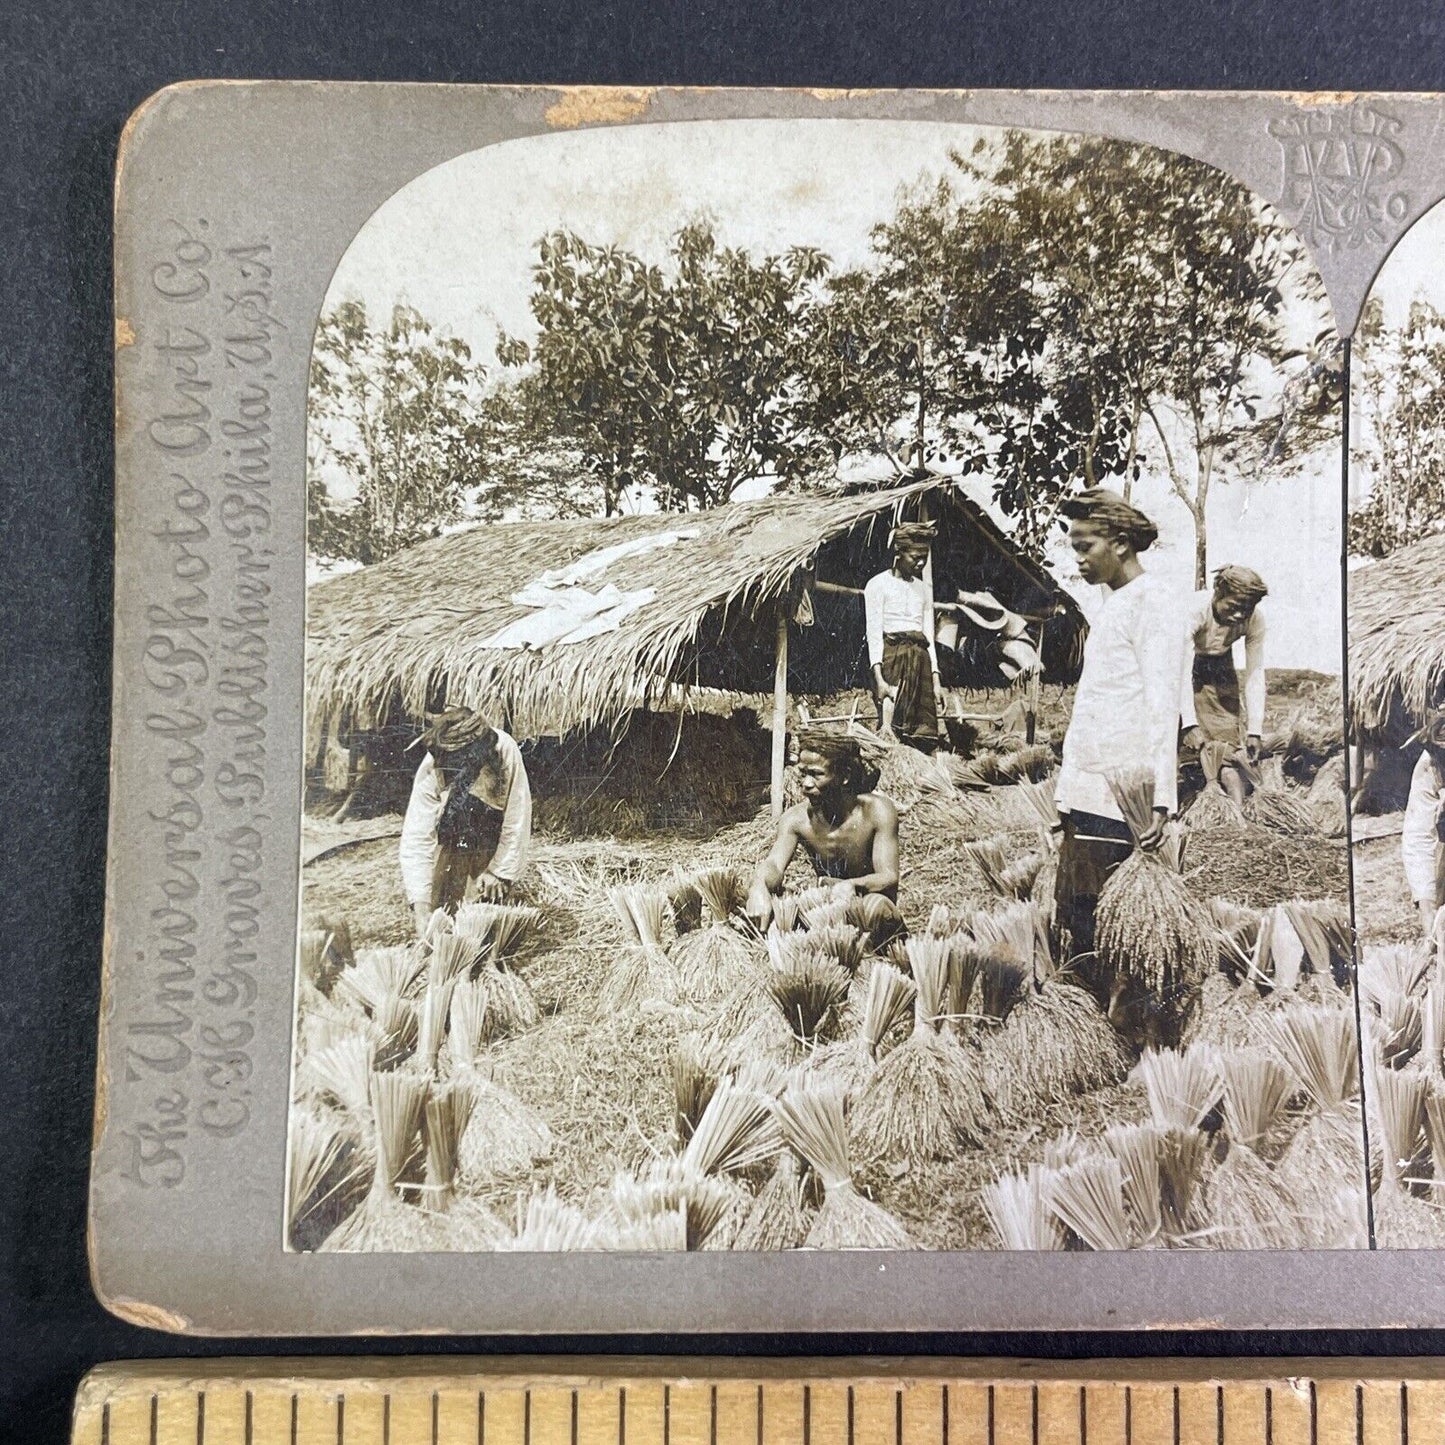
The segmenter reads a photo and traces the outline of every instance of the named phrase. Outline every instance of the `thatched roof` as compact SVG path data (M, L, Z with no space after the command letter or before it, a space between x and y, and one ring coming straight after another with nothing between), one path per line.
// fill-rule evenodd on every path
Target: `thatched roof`
M887 534L895 518L916 516L924 499L940 530L934 565L937 596L955 587L986 588L1020 611L1057 614L1044 630L1045 670L1064 681L1076 676L1085 623L1078 608L1042 567L1021 555L998 526L954 481L933 478L897 489L848 495L778 497L701 512L480 526L417 545L373 567L315 584L308 594L307 690L311 722L337 715L367 724L449 702L485 707L518 737L541 737L616 722L636 707L656 702L672 682L756 692L771 690L777 602L810 565L822 581L856 587L887 564ZM584 642L521 650L478 645L530 611L511 600L527 584L592 552L637 539L678 531L694 534L667 547L616 560L603 578L625 592L653 589L656 596L610 632ZM816 626L794 629L789 682L796 693L823 693L858 684L866 677L861 598L821 592L815 595ZM981 659L963 659L956 682L1002 682Z
M1425 708L1445 690L1445 536L1434 536L1402 549L1387 558L1357 569L1349 576L1349 679L1352 719L1358 736L1370 741L1398 741L1419 725Z

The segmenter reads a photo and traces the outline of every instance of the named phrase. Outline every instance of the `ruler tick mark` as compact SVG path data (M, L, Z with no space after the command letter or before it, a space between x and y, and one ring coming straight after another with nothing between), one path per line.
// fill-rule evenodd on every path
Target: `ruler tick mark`
M571 1393L570 1410L570 1433L571 1445L578 1445L579 1431L579 1403L577 1390L573 1389Z
M206 1397L205 1390L200 1390L197 1396L197 1432L196 1437L197 1445L204 1445L205 1429L205 1413ZM250 1393L248 1390L247 1394L248 1402Z
M439 1439L439 1392L433 1391L431 1397L431 1445L438 1445Z
M486 1399L484 1391L479 1390L477 1398L478 1421L477 1434L477 1445L485 1445L486 1431Z
M803 1391L803 1445L811 1445L811 1386L805 1385Z
M149 1437L150 1445L157 1445L158 1439L158 1394L152 1393L150 1400L149 1429Z
M345 1397L343 1393L337 1397L337 1445L344 1445L345 1419Z
M1125 1445L1132 1445L1132 1391L1130 1386L1126 1385L1124 1395L1124 1427Z
M1400 1397L1399 1401L1400 1415L1400 1439L1401 1445L1409 1445L1409 1414L1407 1388L1406 1383L1402 1381L1400 1387Z
M524 1394L524 1422L523 1439L524 1445L531 1445L532 1407L532 1397L531 1390L527 1389Z
M1173 1445L1180 1445L1181 1439L1181 1411L1179 1386L1173 1387L1172 1398L1172 1435Z
M942 1387L941 1408L941 1445L949 1445L949 1392L947 1384Z
M1363 1386L1358 1383L1355 1388L1355 1429L1356 1445L1364 1445L1364 1423Z
M1222 1385L1217 1385L1216 1390L1216 1445L1224 1445L1225 1411L1224 1391Z
M764 1390L760 1384L757 1390L756 1411L757 1445L764 1445Z
M663 1403L663 1445L670 1445L670 1386L665 1385Z
M390 1414L391 1398L389 1390L383 1394L383 1414L382 1431L383 1445L390 1445Z
M622 1385L619 1389L618 1408L618 1445L626 1445L626 1387Z
M847 1445L854 1445L855 1432L854 1427L854 1389L851 1385L847 1387L846 1404L846 1433ZM717 1445L715 1440L712 1445Z
M1272 1387L1267 1384L1265 1392L1265 1437L1266 1445L1273 1445L1273 1398Z
M1318 1402L1316 1384L1312 1379L1309 1385L1310 1417L1310 1439L1311 1445L1318 1445Z
M995 1386L990 1383L987 1388L987 1438L990 1445L995 1445Z
M1031 1433L1032 1445L1039 1445L1039 1398L1038 1387L1036 1383L1031 1388Z
M102 1406L101 1421L101 1445L110 1445L110 1404L107 1400Z
M290 1402L290 1445L297 1445L299 1406L299 1395L293 1391ZM249 1439L246 1445L251 1445Z
M903 1393L901 1389L895 1391L895 1445L903 1445Z
M717 1388L714 1384L710 1390L710 1414L709 1435L710 1445L718 1445L718 1432L717 1428L718 1416ZM573 1445L577 1445L574 1437Z

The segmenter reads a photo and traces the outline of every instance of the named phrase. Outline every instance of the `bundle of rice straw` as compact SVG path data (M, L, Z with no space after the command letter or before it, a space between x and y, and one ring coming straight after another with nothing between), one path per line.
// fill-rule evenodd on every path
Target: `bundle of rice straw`
M1430 952L1417 944L1370 945L1365 949L1358 977L1359 994L1367 1016L1373 1020L1376 1043L1387 1063L1397 1068L1415 1055L1424 1043L1425 1000L1420 993L1431 964Z
M695 1001L713 1001L727 996L749 975L756 972L752 952L730 925L730 920L742 902L742 890L737 874L730 868L712 868L697 874L694 882L705 905L706 923L704 927L680 936L671 953L680 996Z
M535 932L540 920L540 910L528 906L474 902L459 906L453 921L453 932L479 941L486 947L489 961L503 969Z
M946 904L935 902L931 907L924 931L927 936L935 938L946 938L954 932L954 926L950 910Z
M713 1042L697 1034L686 1034L679 1039L672 1057L675 1108L674 1125L678 1147L686 1147L725 1073L725 1061Z
M1065 1227L1090 1250L1102 1251L1128 1250L1132 1244L1123 1191L1123 1172L1119 1159L1111 1155L1086 1157L1076 1163L1054 1171L1047 1181L1049 1207Z
M824 956L809 944L790 950L773 952L773 965L767 980L767 991L787 1027L791 1043L809 1051L836 1033L839 1010L848 998L850 977L830 958ZM787 1056L792 1050L784 1047L783 1052Z
M1051 774L1056 768L1058 760L1052 747L1042 742L1011 747L994 755L997 773L1000 780L1009 783L1018 783L1025 781L1036 783Z
M1359 1106L1357 1101L1339 1108L1314 1114L1299 1128L1273 1169L1276 1182L1295 1206L1295 1228L1292 1248L1358 1247L1359 1232L1353 1215L1339 1212L1340 1181L1351 1181L1347 1195L1363 1196L1357 1182L1363 1173L1363 1147Z
M1087 990L1055 979L1036 989L1021 986L1016 1005L1009 1007L1002 1025L981 1035L979 1072L992 1099L995 1112L1018 1123L1040 1116L1063 1101L1122 1082L1130 1063L1122 1041Z
M1159 1167L1163 1229L1165 1237L1172 1241L1186 1240L1196 1229L1196 1196L1208 1150L1208 1139L1200 1130L1172 1127L1164 1131L1159 1148Z
M784 1136L819 1176L824 1192L824 1201L806 1237L806 1247L825 1249L906 1249L914 1247L906 1231L894 1217L858 1192L851 1178L842 1092L834 1088L815 1085L787 1089L774 1105Z
M846 922L863 931L875 951L882 948L904 930L904 919L896 906L884 896L877 894L855 894L847 906Z
M455 1081L446 1086L432 1086L426 1101L424 1118L425 1130L425 1203L427 1208L440 1212L448 1210L453 1203L459 1168L460 1141L476 1104L476 1090L465 1081Z
M329 928L305 928L299 934L299 961L301 978L311 984L324 996L329 995L337 977L351 956L349 929L342 944L335 931Z
M364 1034L356 1034L309 1054L304 1062L303 1077L310 1086L334 1099L348 1114L357 1119L369 1118L371 1078L376 1056L376 1043Z
M293 1111L290 1128L290 1152L287 1182L288 1198L287 1218L288 1232L292 1235L340 1186L334 1176L346 1152L346 1140L334 1122L307 1110Z
M1193 898L1180 875L1177 833L1170 831L1164 845L1150 853L1138 848L1115 870L1102 889L1097 905L1095 943L1100 960L1111 979L1136 981L1146 991L1154 1007L1174 1017L1183 1017L1203 980L1214 965L1218 945L1209 912ZM1141 769L1110 778L1110 787L1136 841L1153 822L1153 775Z
M810 930L809 937L814 949L822 956L830 959L851 978L857 976L867 950L867 937L862 931L845 922L818 929Z
M583 1211L557 1196L555 1185L549 1185L544 1193L533 1192L525 1201L518 1199L515 1231L510 1238L501 1242L497 1247L504 1251L547 1253L598 1248L598 1227Z
M859 1030L855 1036L823 1047L815 1052L805 1064L806 1072L838 1087L849 1097L857 1093L877 1071L880 1046L894 1028L909 1016L916 993L915 984L889 964L878 962L868 975Z
M1353 1018L1344 1008L1296 1006L1272 1014L1266 1021L1266 1033L1282 1061L1318 1111L1338 1109L1359 1095L1359 1056Z
M1306 796L1290 788L1285 782L1278 766L1279 759L1267 759L1261 769L1261 780L1245 801L1243 812L1246 821L1280 833L1305 837L1318 837L1320 832L1318 815Z
M450 1006L446 1048L450 1072L454 1072L475 1067L480 1059L486 1043L491 1036L488 987L484 977L474 980L462 979L453 986Z
M1322 975L1328 973L1339 987L1347 986L1353 964L1353 932L1348 907L1335 899L1296 899L1287 900L1281 905L1303 945L1312 971Z
M374 1016L387 998L407 995L421 975L426 957L419 948L408 946L358 950L355 965L341 972L336 981L335 992L344 998L352 1000Z
M1015 961L1024 968L1031 979L1049 978L1054 972L1046 913L1039 905L1031 901L1017 900L992 909L972 913L967 929L983 951Z
M623 926L628 942L618 953L601 991L600 1002L610 1012L632 1007L649 998L672 998L676 991L676 979L662 945L668 906L666 892L643 884L609 888L609 898L615 914Z
M745 1173L773 1160L782 1148L782 1141L768 1096L725 1080L715 1090L681 1155L682 1168L709 1176Z
M1445 1070L1445 970L1437 964L1421 1004L1422 1023L1419 1062L1433 1080L1440 1080Z
M837 926L848 925L850 904L840 898L827 903L813 906L802 913L804 925L811 931L818 931Z
M1209 899L1208 908L1219 938L1219 963L1221 968L1234 982L1250 971L1263 916L1260 910L1219 897Z
M733 1241L734 1250L760 1252L802 1247L811 1224L812 1212L805 1201L805 1186L796 1155L791 1148L785 1148L779 1155L770 1177L754 1197Z
M435 1076L457 982L456 976L446 977L439 967L429 978L417 1013L418 1029L416 1060L428 1074Z
M1214 1110L1222 1095L1224 1086L1220 1051L1208 1044L1195 1044L1183 1051L1172 1049L1146 1051L1141 1057L1135 1071L1146 1092L1151 1118L1163 1128L1197 1129Z
M1170 1132L1156 1124L1124 1124L1107 1127L1102 1137L1104 1151L1118 1160L1122 1173L1122 1193L1128 1219L1131 1247L1147 1247L1158 1239L1163 1229L1161 1159Z
M372 1196L395 1196L406 1170L419 1153L421 1125L430 1084L424 1076L410 1071L372 1072L370 1083L376 1165Z
M694 880L690 878L680 879L667 890L668 907L673 919L675 932L680 937L701 927L703 922L704 903L702 894Z
M1026 803L1038 826L1051 838L1061 825L1061 819L1055 801L1057 774L1038 781L1021 781L1016 788L1017 795Z
M1024 1174L1004 1173L982 1192L982 1206L1002 1249L1014 1251L1062 1250L1066 1241L1058 1218L1050 1207L1048 1191L1051 1172L1038 1164L1030 1164Z
M1299 1205L1286 1188L1282 1177L1267 1164L1253 1148L1231 1138L1225 1156L1206 1175L1203 1183L1204 1211L1208 1221L1204 1243L1223 1249L1297 1248L1300 1237Z
M858 1098L851 1121L853 1138L866 1157L911 1158L950 1157L962 1142L980 1143L986 1132L988 1107L978 1079L976 1063L953 1035L940 1029L948 1002L952 941L926 938L908 939L908 951L916 988L914 1028L909 1038L884 1058Z
M1006 839L991 838L965 844L966 851L978 867L988 887L1000 897L1024 900L1031 898L1036 881L1046 862L1046 854L1041 850L1012 855Z
M1380 1138L1383 1163L1381 1191L1404 1189L1408 1182L1419 1177L1417 1158L1422 1148L1425 1123L1425 1106L1430 1081L1416 1069L1397 1069L1378 1061L1373 1070L1373 1087L1370 1092L1371 1109Z
M851 884L845 881L836 881L829 883L821 883L800 891L796 896L799 913L803 923L807 928L824 927L843 920L839 918L837 910L850 905L855 895Z
M1277 1059L1258 1048L1235 1048L1219 1053L1223 1085L1222 1106L1224 1121L1232 1142L1258 1153L1266 1138L1280 1122L1288 1106L1294 1087L1290 1075Z
M715 1177L698 1173L676 1159L659 1159L641 1176L623 1173L616 1176L608 1193L607 1210L612 1219L624 1230L634 1230L661 1215L682 1211L685 1219L685 1248L690 1251L703 1249L729 1212L738 1209L746 1194Z
M1278 992L1296 990L1307 959L1305 944L1288 912L1279 904L1263 912L1251 962L1250 975L1260 988Z
M458 1197L445 1212L430 1211L391 1197L370 1197L320 1245L321 1252L365 1252L410 1253L437 1252L478 1253L503 1247L508 1235L507 1227L479 1200Z
M374 1018L380 1035L376 1055L377 1068L391 1069L412 1055L418 1038L419 1019L416 1004L400 994L388 994L381 1002Z
M772 923L780 932L792 932L801 927L802 921L800 908L796 894L783 893L774 896L772 907Z
M1432 1087L1427 1091L1423 1106L1424 1129L1431 1159L1432 1194L1437 1203L1445 1199L1445 1093L1436 1082L1432 1080Z
M1244 816L1240 808L1218 783L1211 780L1206 782L1204 788L1195 797L1181 815L1183 822L1191 829L1213 829L1242 827Z
M552 1157L556 1143L551 1131L539 1115L508 1089L475 1070L462 1076L473 1091L476 1100L459 1146L459 1168L461 1180L469 1189L495 1179L520 1177Z
M447 933L435 935L431 940L428 967L428 981L435 977L445 981L456 981L470 974L482 960L488 946L480 937L471 933Z

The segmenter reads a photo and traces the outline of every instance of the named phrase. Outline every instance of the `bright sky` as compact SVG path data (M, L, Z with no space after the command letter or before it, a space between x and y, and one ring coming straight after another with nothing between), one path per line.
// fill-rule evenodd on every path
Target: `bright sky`
M663 260L669 237L690 217L706 211L723 241L758 253L806 244L823 249L840 269L868 260L868 228L891 213L901 186L951 170L949 148L969 154L977 141L999 136L990 128L889 121L739 121L647 125L576 131L514 141L472 152L435 168L403 188L375 212L342 258L327 297L328 308L343 299L362 299L378 317L399 301L413 305L437 327L461 337L490 365L498 329L531 338L530 273L539 236L557 227L572 229L593 242L619 244L653 261ZM1209 516L1210 566L1236 562L1257 566L1271 582L1271 665L1339 671L1339 612L1319 602L1338 593L1339 467L1337 454L1309 458L1301 476L1217 487ZM1144 477L1137 498L1160 524L1164 535L1151 563L1187 585L1193 569L1190 515L1159 478Z

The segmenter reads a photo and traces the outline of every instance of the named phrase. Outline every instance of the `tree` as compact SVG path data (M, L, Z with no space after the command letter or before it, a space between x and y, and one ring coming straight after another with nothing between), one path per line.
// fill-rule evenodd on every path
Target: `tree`
M440 335L413 308L395 306L384 329L371 325L363 303L347 300L320 321L313 350L308 401L308 546L314 555L372 563L427 537L461 516L468 491L480 482L487 456L483 393L485 373L462 340Z
M1342 390L1341 352L1333 332L1322 325L1307 348L1290 345L1284 316L1291 299L1319 302L1320 285L1296 237L1234 179L1176 153L1094 138L1035 139L1014 135L986 178L1004 194L1021 250L1032 253L1043 285L1041 308L1052 351L1052 394L1059 399L1079 392L1072 429L1089 428L1081 459L1084 485L1117 474L1127 497L1142 468L1145 436L1158 447L1172 489L1194 520L1196 585L1207 580L1207 509L1210 492L1226 469L1255 475L1284 465L1337 430ZM955 156L959 167L979 175L978 168Z
M1363 414L1373 435L1356 452L1356 459L1368 462L1372 483L1368 499L1349 517L1349 549L1353 554L1382 557L1399 547L1445 530L1445 316L1426 301L1413 301L1402 326L1392 329L1383 326L1378 302L1368 307L1360 326L1359 382Z
M618 511L626 488L641 485L664 510L712 506L725 501L745 482L767 477L776 485L794 484L814 474L825 454L818 440L797 424L795 398L802 386L798 338L817 283L828 267L826 256L806 247L755 260L741 249L719 247L709 222L693 221L673 236L667 272L616 246L596 246L569 232L555 231L540 240L530 307L539 329L534 345L504 335L497 349L502 364L527 370L519 385L530 428L572 446L601 484L604 513Z

